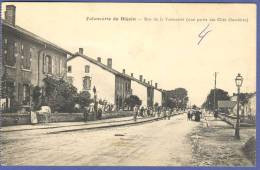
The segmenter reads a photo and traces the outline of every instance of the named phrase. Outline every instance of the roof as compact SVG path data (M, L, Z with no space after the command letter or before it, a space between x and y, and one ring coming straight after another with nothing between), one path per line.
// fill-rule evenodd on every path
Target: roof
M40 44L44 45L48 45L54 49L55 49L61 52L72 55L72 53L66 50L51 42L31 32L17 25L13 25L9 24L6 20L2 19L2 26L5 26L12 30L13 30L20 34L28 36L31 40L35 41Z
M256 97L256 92L252 93L248 96L248 99L255 97Z
M219 101L218 102L218 107L221 108L233 108L236 104L238 102L234 101L225 100L221 100Z
M68 61L79 56L80 57L81 57L96 65L97 65L103 69L108 71L115 75L123 77L127 79L133 80L134 81L147 87L151 87L157 90L162 91L162 89L155 88L154 86L150 85L139 80L133 77L126 74L120 72L112 68L111 68L104 64L92 58L85 55L81 54L77 52L78 53L76 53L66 60Z

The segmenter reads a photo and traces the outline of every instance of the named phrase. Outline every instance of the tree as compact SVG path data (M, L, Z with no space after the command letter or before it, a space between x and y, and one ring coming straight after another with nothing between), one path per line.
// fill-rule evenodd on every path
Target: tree
M76 98L75 96L75 102L79 104L81 107L85 107L91 105L89 104L94 102L92 98L91 100L91 96L89 92L87 91L84 91L80 92L77 96Z
M42 94L41 92L41 88L39 86L35 86L34 88L33 86L32 95L33 106L32 109L35 110L39 110L40 108L41 103L40 102L40 98Z
M142 102L139 98L139 97L135 95L133 95L129 96L129 97L125 99L125 104L129 107L130 107L132 111L134 109L132 108L136 105L140 106L142 103Z
M171 90L166 92L166 97L165 106L168 107L172 108L185 109L187 106L188 100L189 102L188 94L187 90L184 88L177 88L173 90Z
M251 96L255 93L240 93L239 96L240 101L241 105L243 105L244 106L247 102L248 104L248 100L250 97ZM237 96L237 93L233 93L233 96Z
M205 101L202 105L202 107L207 109L208 110L214 110L214 89L211 89L211 90L207 97ZM220 89L216 89L216 101L215 99L216 103L216 108L218 108L218 101L221 100L229 100L230 98L227 91Z
M62 79L58 80L54 79L51 77L47 77L43 79L43 80L45 84L44 87L45 94L43 97L43 99L44 103L51 107L51 109L54 111L65 112L73 112L75 103L76 102L75 99L77 98L78 94L77 95L77 90L74 86L67 82Z

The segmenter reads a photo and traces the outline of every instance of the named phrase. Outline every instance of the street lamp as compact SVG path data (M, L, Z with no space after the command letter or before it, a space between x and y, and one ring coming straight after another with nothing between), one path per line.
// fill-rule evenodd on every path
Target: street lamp
M235 130L235 137L236 139L240 139L239 128L240 124L239 126L240 122L239 107L239 102L240 98L239 100L240 92L240 87L241 87L243 82L243 78L239 72L235 79L236 84L237 88L237 118Z

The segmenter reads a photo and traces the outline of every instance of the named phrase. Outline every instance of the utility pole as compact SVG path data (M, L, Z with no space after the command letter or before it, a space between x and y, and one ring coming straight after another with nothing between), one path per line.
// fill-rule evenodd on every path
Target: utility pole
M214 112L216 109L216 84L217 76L217 72L215 72L214 75L215 79L214 80Z

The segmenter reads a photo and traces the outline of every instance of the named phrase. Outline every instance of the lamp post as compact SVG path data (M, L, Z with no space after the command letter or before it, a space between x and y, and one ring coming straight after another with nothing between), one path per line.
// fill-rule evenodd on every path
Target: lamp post
M235 137L236 139L240 139L240 135L239 131L240 121L239 108L239 104L240 100L239 102L240 98L239 100L240 92L240 87L241 87L243 82L243 78L239 72L235 79L236 84L237 88L237 118L235 130Z

